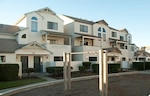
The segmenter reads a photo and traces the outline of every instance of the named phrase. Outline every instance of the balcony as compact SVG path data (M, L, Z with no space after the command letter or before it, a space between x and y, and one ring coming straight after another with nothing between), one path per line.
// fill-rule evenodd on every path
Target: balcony
M74 52L82 52L95 51L99 50L101 48L98 46L74 46L73 49Z
M45 47L56 55L61 54L62 56L63 52L71 52L71 45L65 45L51 44L44 44Z

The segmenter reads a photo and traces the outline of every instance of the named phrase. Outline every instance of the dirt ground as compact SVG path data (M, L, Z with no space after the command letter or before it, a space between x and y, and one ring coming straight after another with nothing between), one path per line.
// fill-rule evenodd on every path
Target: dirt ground
M126 75L109 77L108 96L149 96L150 92L150 74L135 74L133 75ZM50 86L34 89L26 91L12 95L10 96L98 96L98 79L90 79L92 80L88 80L72 82L72 90L68 92L64 92L64 85L62 84L58 84Z

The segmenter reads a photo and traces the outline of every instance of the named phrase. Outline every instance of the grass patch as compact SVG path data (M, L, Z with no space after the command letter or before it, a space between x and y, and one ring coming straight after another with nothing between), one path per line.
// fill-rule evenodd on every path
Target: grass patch
M15 87L21 86L25 85L39 82L46 81L46 80L35 77L33 78L34 77L30 78L25 78L18 80L12 81L0 82L0 90L3 89Z

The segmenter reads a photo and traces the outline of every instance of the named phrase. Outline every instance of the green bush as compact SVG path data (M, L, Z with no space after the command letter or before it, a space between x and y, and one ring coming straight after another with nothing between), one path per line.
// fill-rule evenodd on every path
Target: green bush
M85 72L87 68L84 66L78 66L80 72Z
M84 62L82 63L85 68L86 66L86 69L90 69L91 63L92 62Z
M108 73L116 73L120 71L120 65L122 64L108 64Z
M132 66L134 70L140 70L138 71L143 70L144 70L144 62L133 62ZM145 62L145 70L150 70L150 62Z
M0 64L0 81L8 81L17 80L18 79L19 65L17 64Z
M47 67L46 70L49 74L52 74L52 76L56 76L64 74L63 73L63 67Z
M99 73L99 64L92 64L92 69L93 73Z

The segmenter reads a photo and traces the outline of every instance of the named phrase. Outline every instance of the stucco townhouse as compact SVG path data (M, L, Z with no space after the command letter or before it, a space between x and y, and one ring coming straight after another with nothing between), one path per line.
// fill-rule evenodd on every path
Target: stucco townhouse
M127 31L129 30L125 29L120 30L110 27L106 21L104 20L100 20L96 22L90 21L83 19L65 15L58 16L64 20L65 32L67 34L71 35L72 37L72 51L74 52L78 52L95 51L101 49L106 49L108 52L108 62L109 64L114 63L121 63L121 62L125 64L126 68L128 68L130 67L129 63L132 61L133 61L135 53L138 49L138 47L134 44L132 42L132 35ZM73 58L75 60L84 61L97 62L98 58L98 55L96 54L84 54L82 55L74 55Z
M42 9L41 9L24 14L16 23L15 25L10 25L0 24L0 62L5 63L19 63L23 66L21 67L23 73L26 68L35 68L39 72L46 72L45 68L51 66L63 66L63 52L80 52L97 51L103 48L108 51L108 64L115 63L124 63L124 68L130 68L130 62L135 61L135 52L138 52L138 47L132 43L132 36L127 29L118 30L109 26L105 20L100 20L96 22L86 20L70 16L64 15L57 16L55 12L47 7ZM78 66L80 66L83 61L91 62L94 63L98 63L98 53L94 52L96 53L88 54L73 55L71 65L74 71L78 71Z
M45 72L45 68L48 66L63 66L63 52L71 52L71 36L68 35L64 33L64 31L63 20L58 17L55 12L48 8L44 8L42 9L41 9L24 14L16 23L15 26L0 24L0 62L7 63L12 63L21 62L22 66L22 70L24 73L24 69L30 68L34 68L39 72ZM20 26L22 27L17 27Z

